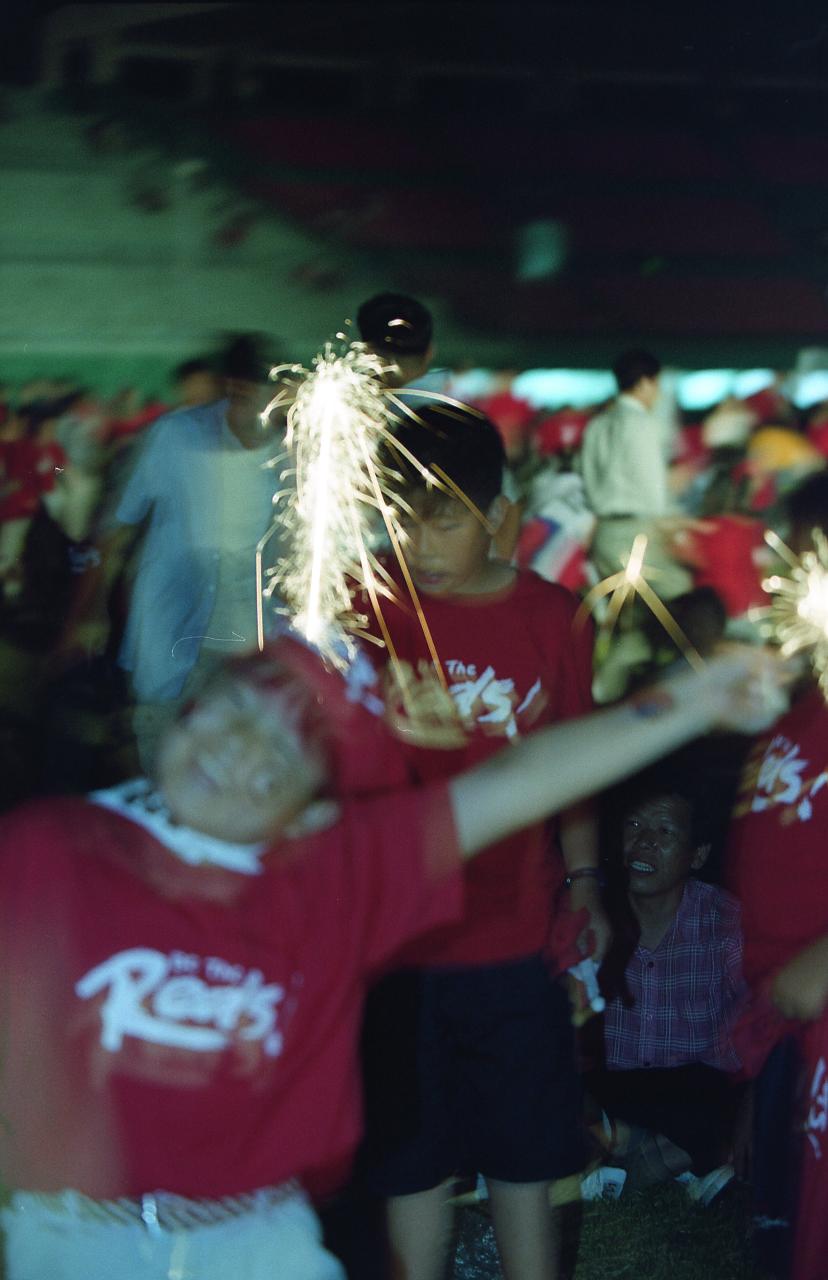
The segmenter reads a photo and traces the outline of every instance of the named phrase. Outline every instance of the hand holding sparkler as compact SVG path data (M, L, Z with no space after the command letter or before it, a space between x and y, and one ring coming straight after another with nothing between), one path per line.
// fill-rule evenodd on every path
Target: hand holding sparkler
M464 747L467 742L467 736L460 721L456 704L450 693L440 681L432 663L421 662L416 673L407 662L398 662L387 667L385 687L386 718L396 736L410 744L422 747L447 749Z
M787 709L789 702L788 689L800 670L799 664L786 661L777 653L764 647L738 644L722 646L694 679L688 672L676 677L664 687L678 691L683 697L685 688L708 715L711 728L753 734L768 728ZM646 689L639 697L646 699Z

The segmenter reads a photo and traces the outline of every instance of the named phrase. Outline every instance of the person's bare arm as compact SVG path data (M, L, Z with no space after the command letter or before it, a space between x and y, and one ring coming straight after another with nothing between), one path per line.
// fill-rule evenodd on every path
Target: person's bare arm
M820 1017L828 1003L828 934L817 939L801 950L775 975L771 988L773 1002L785 1017L803 1021L810 1021Z
M568 905L574 913L586 908L589 916L589 923L578 943L587 951L591 948L588 935L591 931L593 947L592 954L596 964L600 964L610 944L612 930L602 903L598 873L599 854L597 813L591 801L583 801L568 808L560 815L559 826L560 847L567 873L575 876L568 891ZM585 871L596 871L595 875L576 875Z
M455 777L448 786L461 849L467 858L490 844L598 792L716 726L752 734L771 724L786 706L782 688L788 674L776 658L765 650L744 648L711 660L701 672L689 672L645 691L617 707L538 731L483 765Z
M120 525L109 531L96 543L97 563L88 564L80 577L57 650L56 659L68 664L75 660L99 654L105 650L109 636L108 600L113 584L119 575L139 532L136 526Z

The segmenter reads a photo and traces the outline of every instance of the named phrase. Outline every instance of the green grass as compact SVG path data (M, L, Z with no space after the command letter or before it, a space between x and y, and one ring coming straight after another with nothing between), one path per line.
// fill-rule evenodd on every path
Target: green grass
M757 1269L753 1260L750 1236L750 1210L746 1191L729 1192L722 1205L705 1209L689 1202L683 1189L672 1184L629 1195L620 1200L584 1204L582 1216L576 1207L564 1211L564 1255L570 1280L769 1280L766 1273ZM486 1210L474 1208L460 1214L457 1254L451 1280L501 1280L492 1231Z
M752 1280L760 1275L753 1264L749 1233L749 1213L746 1201L734 1194L721 1205L706 1209L690 1202L682 1188L669 1185L633 1194L619 1201L594 1203L586 1206L574 1280L614 1280L621 1277L642 1280Z

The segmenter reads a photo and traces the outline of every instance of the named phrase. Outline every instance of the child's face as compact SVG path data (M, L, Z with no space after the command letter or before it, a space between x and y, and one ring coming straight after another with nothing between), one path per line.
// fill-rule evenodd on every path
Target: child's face
M436 500L430 495L415 495L408 500L414 514L400 513L399 522L404 535L403 550L406 562L418 590L429 595L472 594L487 590L490 573L491 534L479 517L457 499L445 496Z
M670 892L686 881L692 872L702 866L706 857L706 847L694 847L691 842L691 815L688 802L679 795L661 795L644 801L633 808L626 816L623 826L623 859L629 878L629 890L633 895L650 896Z
M219 839L239 843L265 842L278 836L285 826L313 799L325 778L322 763L305 745L294 726L284 694L263 691L239 679L226 676L209 689L192 710L173 726L162 742L157 765L158 781L174 820Z

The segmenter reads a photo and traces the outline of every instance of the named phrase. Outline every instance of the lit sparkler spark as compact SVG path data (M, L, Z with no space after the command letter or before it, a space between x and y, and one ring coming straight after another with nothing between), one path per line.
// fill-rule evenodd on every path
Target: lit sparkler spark
M278 593L285 600L295 628L329 657L352 650L351 633L354 623L352 597L354 583L364 585L371 596L382 591L382 574L369 550L371 514L379 508L388 525L392 519L375 459L381 442L388 433L389 406L381 383L382 361L357 343L340 352L329 342L315 360L311 371L298 366L279 366L270 376L280 379L280 388L262 417L288 405L285 444L295 483L277 496L277 521L289 544L288 554L264 577L261 567L262 542L258 559L258 577L263 596Z
M284 601L293 626L333 664L343 665L353 656L355 636L364 635L367 619L354 610L354 594L363 590L371 603L397 679L397 694L414 731L441 737L450 729L456 741L458 722L453 712L450 726L443 711L423 717L417 682L401 670L381 612L380 598L394 595L390 576L372 551L377 512L381 516L409 596L424 632L436 677L445 692L445 677L403 555L401 531L394 514L393 474L380 462L380 445L391 444L397 456L413 464L431 483L446 489L443 480L428 471L392 438L395 415L416 413L381 383L387 362L358 343L345 344L344 334L337 345L328 343L308 371L300 366L279 366L270 373L281 386L262 416L265 420L276 409L286 409L285 459L274 459L287 483L276 500L276 521L257 547L256 570L259 603L259 647L264 641L262 600L278 594ZM263 567L265 548L276 532L288 545L279 562L266 572Z
M608 633L612 632L624 605L636 595L640 597L660 623L690 665L699 670L704 664L702 658L651 586L645 576L645 556L648 539L645 534L637 534L634 540L628 558L621 571L597 583L584 597L576 618L583 619L600 599L610 596L607 613L602 625Z
M779 554L789 567L788 575L775 574L762 581L762 587L771 595L771 604L764 612L763 626L767 633L779 644L782 655L786 657L799 653L807 653L823 694L828 698L828 540L819 528L812 530L813 548L798 556L772 531L766 531L765 540Z

